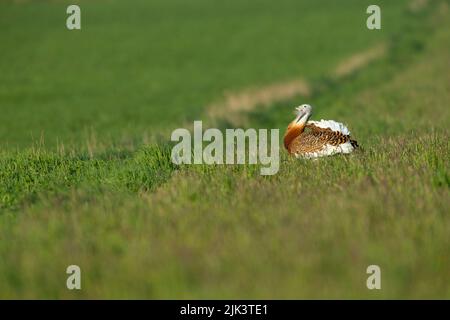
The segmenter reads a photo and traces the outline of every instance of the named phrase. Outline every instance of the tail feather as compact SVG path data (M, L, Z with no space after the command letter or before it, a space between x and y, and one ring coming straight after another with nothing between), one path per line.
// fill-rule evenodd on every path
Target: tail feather
M345 135L350 135L350 130L343 124L339 122L337 122L333 120L323 120L323 119L319 121L315 121L311 120L307 122L307 125L313 125L320 128L326 129L330 129L333 131L339 132Z
M350 139L350 142L352 146L356 149L357 148L359 148L359 146L356 140L354 140Z

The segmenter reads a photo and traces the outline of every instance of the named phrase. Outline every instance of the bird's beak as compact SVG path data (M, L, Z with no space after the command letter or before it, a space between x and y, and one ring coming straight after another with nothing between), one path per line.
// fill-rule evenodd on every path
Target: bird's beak
M305 113L297 109L297 117L295 118L295 122L298 123L302 117L303 117Z

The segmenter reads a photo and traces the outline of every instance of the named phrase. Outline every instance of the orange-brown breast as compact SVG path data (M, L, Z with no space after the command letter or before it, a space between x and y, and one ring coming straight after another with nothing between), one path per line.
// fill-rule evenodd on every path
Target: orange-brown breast
M284 145L286 149L290 152L290 146L295 139L301 135L304 130L305 125L293 125L291 124L289 125L284 137Z

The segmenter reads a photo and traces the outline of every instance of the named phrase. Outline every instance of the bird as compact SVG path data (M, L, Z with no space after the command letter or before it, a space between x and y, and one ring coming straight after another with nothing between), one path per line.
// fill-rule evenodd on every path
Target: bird
M344 124L331 120L309 121L312 114L312 106L308 104L302 104L296 108L296 117L288 126L284 138L284 146L287 150L289 154L293 155L298 158L312 159L339 154L349 154L359 147L356 140L351 139L349 130Z

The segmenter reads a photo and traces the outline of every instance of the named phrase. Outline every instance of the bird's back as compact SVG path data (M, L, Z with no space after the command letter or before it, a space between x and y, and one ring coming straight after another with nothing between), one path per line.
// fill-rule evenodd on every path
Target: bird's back
M289 152L299 157L314 158L331 155L339 153L350 153L357 147L357 143L350 138L350 132L346 126L341 123L331 120L322 120L320 121L308 121L302 134L301 134L292 141L289 147Z

